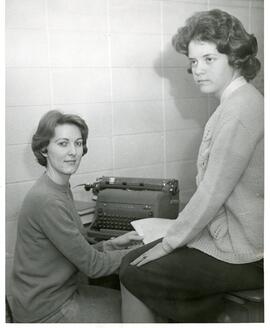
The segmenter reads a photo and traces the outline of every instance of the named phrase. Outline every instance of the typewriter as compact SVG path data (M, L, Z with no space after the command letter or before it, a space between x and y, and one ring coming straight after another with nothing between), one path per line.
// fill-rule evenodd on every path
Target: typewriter
M178 181L174 179L161 179L141 178L119 177L103 177L97 179L92 185L86 184L84 189L88 190L92 189L93 194L96 195L96 205L94 219L88 230L89 237L93 237L98 240L103 240L118 236L129 231L134 230L130 222L136 220L150 217L154 217L174 219L178 216L179 208L179 192Z

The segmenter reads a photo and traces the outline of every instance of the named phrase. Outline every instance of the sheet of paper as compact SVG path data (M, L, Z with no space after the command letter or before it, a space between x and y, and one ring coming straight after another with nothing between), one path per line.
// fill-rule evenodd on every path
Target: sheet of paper
M175 220L171 219L157 218L147 218L145 219L135 220L131 222L131 224L135 230L136 230L139 235L144 236L143 242L146 244L163 237L165 236L167 231L175 221Z

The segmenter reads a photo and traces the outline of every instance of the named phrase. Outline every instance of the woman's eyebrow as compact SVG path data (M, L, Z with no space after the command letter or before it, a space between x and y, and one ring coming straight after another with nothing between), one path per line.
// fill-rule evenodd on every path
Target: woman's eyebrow
M208 54L204 54L203 57L212 56L216 56L219 54L213 53L206 53Z
M69 140L69 139L64 137L60 137L58 138L54 141L65 140Z
M213 56L218 56L218 54L216 53L207 53L203 55L202 56L202 57ZM188 59L192 60L193 59L197 59L194 57L188 57Z
M71 139L64 137L60 137L58 138L54 141L64 140L68 141ZM84 138L80 137L75 140L84 140L82 139Z

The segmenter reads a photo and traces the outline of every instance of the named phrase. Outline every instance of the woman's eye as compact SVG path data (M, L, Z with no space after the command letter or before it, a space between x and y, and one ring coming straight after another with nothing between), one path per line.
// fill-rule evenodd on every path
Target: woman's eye
M82 145L82 141L77 141L76 144L76 146L81 147Z
M63 142L59 142L58 145L60 145L62 147L66 147L67 146L67 142L65 141L61 141Z
M211 57L207 57L206 60L207 63L212 63L214 60L215 59Z
M196 60L190 60L190 64L191 66L195 66L197 62Z

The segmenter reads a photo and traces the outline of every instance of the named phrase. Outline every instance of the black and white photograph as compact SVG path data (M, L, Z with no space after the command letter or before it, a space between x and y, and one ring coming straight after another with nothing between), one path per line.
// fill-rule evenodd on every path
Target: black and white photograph
M2 187L4 278L2 292L4 312L3 323L46 324L139 324L204 324L267 323L266 265L264 259L267 221L265 195L266 142L264 137L267 103L265 24L265 0L4 0L4 50L3 135L4 157L1 161L5 168Z

